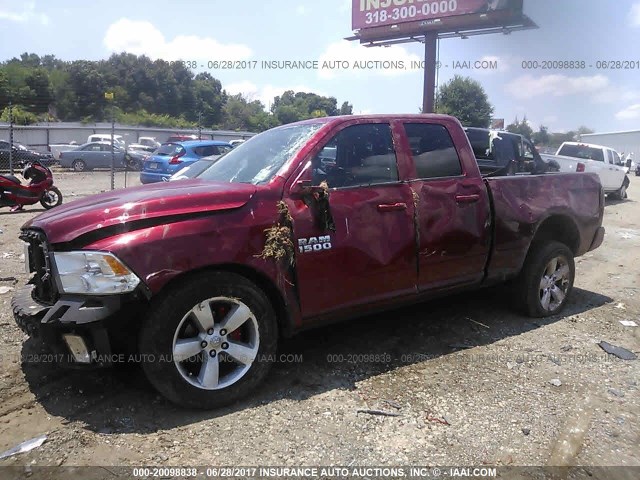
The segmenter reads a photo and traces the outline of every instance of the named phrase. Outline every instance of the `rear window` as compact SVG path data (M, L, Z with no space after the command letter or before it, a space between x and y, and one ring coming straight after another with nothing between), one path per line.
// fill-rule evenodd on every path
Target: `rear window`
M456 176L460 176L462 172L460 161L452 140L447 130L443 125L415 123L416 124L405 124L405 129L412 145L416 145L417 148L413 151L413 158L416 170L417 178L439 178Z
M166 156L174 156L184 152L184 147L178 144L169 143L171 144L165 144L161 145L155 153L155 155Z
M599 148L590 147L586 145L578 145L564 144L558 153L558 155L584 159L593 160L601 162L605 162L604 157L603 150Z
M197 156L202 157L214 155L221 155L232 149L227 147L215 145L209 145L196 147L193 150Z

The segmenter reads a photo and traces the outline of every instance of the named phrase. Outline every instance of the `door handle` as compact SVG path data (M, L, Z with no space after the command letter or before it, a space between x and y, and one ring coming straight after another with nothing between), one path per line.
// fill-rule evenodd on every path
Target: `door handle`
M466 204L478 202L480 199L480 195L478 194L473 194L469 195L456 195L455 199L457 203L464 203Z
M396 203L392 204L379 204L377 207L378 211L383 212L399 211L408 209L407 208L407 204L405 203Z

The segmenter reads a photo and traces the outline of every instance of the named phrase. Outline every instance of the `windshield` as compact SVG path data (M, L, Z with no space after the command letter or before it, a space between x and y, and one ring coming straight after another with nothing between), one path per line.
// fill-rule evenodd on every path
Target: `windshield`
M255 185L268 183L286 162L296 154L304 145L324 124L320 123L312 123L268 130L254 137L227 153L209 168L196 177L200 179L227 182L250 183Z
M207 157L207 159L203 159L199 160L175 173L171 179L193 178L197 176L210 167L214 164L218 157Z

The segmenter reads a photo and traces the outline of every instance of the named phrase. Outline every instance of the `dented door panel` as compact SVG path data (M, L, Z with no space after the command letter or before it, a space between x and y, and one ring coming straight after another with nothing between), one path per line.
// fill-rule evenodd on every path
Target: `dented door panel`
M286 200L294 223L295 262L299 294L304 317L313 317L336 310L416 292L415 246L414 239L412 194L408 185L394 184L330 190L330 207L336 231L328 231L319 224L312 210L301 200Z

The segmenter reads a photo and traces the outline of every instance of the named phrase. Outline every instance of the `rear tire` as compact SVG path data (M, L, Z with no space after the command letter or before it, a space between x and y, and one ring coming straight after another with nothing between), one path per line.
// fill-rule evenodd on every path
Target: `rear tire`
M63 198L62 194L58 188L53 186L45 192L40 202L43 207L47 210L53 208L62 204Z
M222 272L207 272L195 275L172 288L152 303L151 309L143 322L139 344L143 369L151 384L170 401L182 407L204 409L221 407L244 397L265 378L274 360L278 337L276 315L266 295L252 282L237 274Z
M82 172L87 170L87 168L86 163L82 160L78 160L73 161L72 167L74 171L78 172Z
M575 275L575 267L573 253L565 244L554 241L544 243L540 242L532 245L525 261L524 267L515 283L517 307L524 313L532 317L546 317L560 313L565 306L572 291Z

